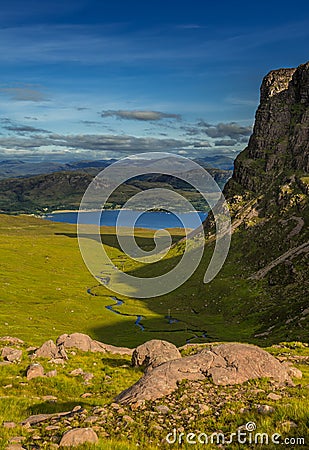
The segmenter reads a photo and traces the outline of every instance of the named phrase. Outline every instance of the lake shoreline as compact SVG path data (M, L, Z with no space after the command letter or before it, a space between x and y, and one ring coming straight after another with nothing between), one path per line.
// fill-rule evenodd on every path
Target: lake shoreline
M207 213L201 212L191 212L183 213L160 211L145 211L117 209L113 210L106 210L68 211L64 210L65 212L59 210L55 213L46 213L41 219L52 221L75 224L80 223L84 225L97 225L99 221L101 226L117 226L128 227L152 229L164 229L177 228L191 230L198 228L207 216ZM123 216L120 223L118 219L120 212Z

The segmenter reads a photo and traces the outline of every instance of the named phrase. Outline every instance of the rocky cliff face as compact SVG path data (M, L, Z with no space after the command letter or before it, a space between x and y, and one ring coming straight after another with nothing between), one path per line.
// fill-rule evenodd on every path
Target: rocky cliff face
M260 289L258 299L246 303L247 317L252 314L253 320L259 317L260 329L254 335L260 339L297 340L302 336L309 338L309 315L307 311L309 290L308 269L309 245L309 86L309 61L295 69L282 69L271 71L262 81L260 104L257 111L253 132L247 147L236 159L233 175L225 187L224 194L228 201L232 217L232 242L228 260L242 275L243 280L250 284L250 289ZM205 223L205 230L213 230L211 219Z
M237 191L247 190L257 194L277 183L290 175L295 175L300 178L305 173L309 173L309 61L295 69L282 69L271 71L263 80L260 92L260 105L256 113L254 129L247 148L237 157L233 176L226 188L226 193L229 198Z

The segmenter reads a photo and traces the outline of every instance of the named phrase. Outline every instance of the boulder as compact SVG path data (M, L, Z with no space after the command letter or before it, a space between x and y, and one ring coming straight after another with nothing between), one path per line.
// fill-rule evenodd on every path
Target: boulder
M90 428L75 428L77 429L72 429L66 432L63 436L60 442L60 447L78 446L79 445L83 444L90 443L94 444L98 442L98 437L94 430Z
M217 360L220 358L221 367L217 367L214 363L209 371L214 383L220 385L239 384L251 379L266 377L271 378L280 382L286 382L292 383L287 371L277 359L264 350L254 345L233 343L220 345L211 348L211 352L215 355Z
M49 340L42 344L42 346L37 349L36 348L35 355L37 357L39 357L51 359L62 358L67 359L67 357L64 351L60 351L62 350L52 341L54 340Z
M91 345L91 351L94 352L100 352L104 353L107 352L113 354L127 355L131 356L134 350L126 347L120 347L107 344L94 340L92 340Z
M76 348L82 351L91 351L91 344L92 340L88 335L81 333L74 333L70 335L66 334L59 336L56 342L58 347L59 346L63 346L65 348Z
M5 361L14 362L20 362L22 358L22 350L16 349L9 347L4 347L2 350L1 355Z
M85 334L81 333L74 333L70 335L66 334L59 336L56 342L58 348L75 348L82 351L88 351L95 352L104 353L108 352L114 354L132 355L133 350L125 347L119 347L102 343L98 341L94 340L89 336Z
M268 353L256 346L244 344L231 343L214 346L209 349L205 349L194 355L181 358L166 362L146 372L142 378L132 386L117 396L116 401L120 403L139 403L145 400L152 400L160 398L173 392L177 387L177 383L183 380L202 380L206 378L211 378L214 383L218 385L227 385L240 384L248 380L264 377L269 377L281 382L292 383L286 369L278 360Z
M48 372L44 375L49 378L57 376L57 370L52 370Z
M168 361L169 361L181 358L181 354L175 345L166 341L162 340L157 340L153 339L139 346L133 351L132 360L132 367L142 366L149 370L154 368Z
M39 377L43 377L44 375L44 369L42 365L38 363L32 363L27 369L26 375L28 380Z
M24 343L24 341L18 338L9 336L4 336L0 338L0 342L5 342L12 345L23 345Z

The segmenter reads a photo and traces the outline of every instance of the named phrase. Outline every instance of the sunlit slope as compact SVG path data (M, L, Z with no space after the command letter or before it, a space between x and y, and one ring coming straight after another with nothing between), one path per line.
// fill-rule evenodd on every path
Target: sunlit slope
M203 284L203 277L213 251L212 244L207 244L203 259L197 270L186 283L174 291L161 297L142 300L117 296L124 303L120 306L115 305L114 293L98 283L87 270L79 251L75 226L49 222L25 216L15 217L0 215L1 266L1 294L0 335L13 335L39 343L45 338L56 337L60 334L77 331L89 334L93 337L111 344L133 346L153 338L165 339L182 346L186 341L195 342L215 341L219 340L253 342L264 345L285 340L307 340L307 318L301 321L302 327L293 322L285 324L287 317L293 316L303 309L306 299L301 296L287 297L278 298L265 280L253 280L249 278L253 269L248 257L244 258L244 246L249 257L251 251L249 238L245 240L242 231L236 231L233 236L231 249L227 261L218 276L209 284ZM120 251L112 228L103 228L103 237L108 252L115 265L133 275L144 277L155 277L175 266L180 258L183 242L175 245L166 259L155 264L142 266L130 260ZM137 240L144 249L153 247L152 230L139 230ZM109 305L121 314L105 309ZM177 239L182 231L173 230ZM271 332L258 336L271 328ZM140 315L139 325L134 324Z
M1 283L1 292L0 335L13 335L39 342L46 337L57 337L60 333L78 331L91 334L108 342L134 344L141 339L139 329L134 326L134 317L119 317L106 310L104 306L114 302L110 299L111 292L102 288L102 297L91 296L86 290L98 284L88 271L81 257L76 236L76 227L72 225L52 223L39 219L23 216L19 217L0 215L0 229L1 263L0 271ZM109 252L112 258L121 261L119 249L114 248L114 236L110 234L112 229L105 228L104 240L110 242ZM142 302L131 300L135 304L133 309L140 314L151 315L152 313ZM99 329L98 335L93 334ZM143 240L143 230L140 235Z

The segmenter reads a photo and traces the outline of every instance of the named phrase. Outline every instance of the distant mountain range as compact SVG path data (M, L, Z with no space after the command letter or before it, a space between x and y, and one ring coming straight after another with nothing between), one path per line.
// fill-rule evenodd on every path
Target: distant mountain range
M13 178L26 177L35 175L46 174L63 171L85 170L95 168L103 169L117 160L114 159L104 160L97 160L75 161L64 163L55 162L51 161L33 162L12 159L0 161L0 178ZM233 170L233 159L226 156L220 156L210 156L194 160L204 167L215 168L225 170ZM134 159L134 164L145 164L145 160Z
M78 209L82 197L91 181L98 173L113 161L87 161L61 166L61 170L54 164L50 165L48 173L0 179L0 213L33 213L37 214L62 209ZM186 164L180 160L178 164L173 163L174 176L150 174L141 176L130 180L114 191L109 200L107 207L111 209L122 207L130 197L144 190L159 187L175 190L189 200L197 210L207 210L207 205L200 194L190 185L177 177L186 171ZM232 174L233 171L207 167L207 170L211 175L222 189ZM42 170L47 167L38 162L36 166L20 162L11 163L7 162L2 167L10 167L21 175L23 167L27 170ZM150 164L150 160L132 159L132 165L141 165L145 168ZM188 177L194 179L194 173L189 173ZM218 159L218 164L223 164L224 160Z

